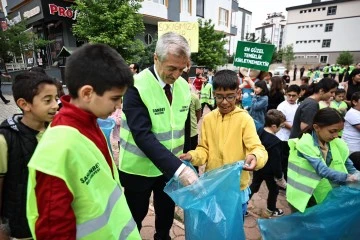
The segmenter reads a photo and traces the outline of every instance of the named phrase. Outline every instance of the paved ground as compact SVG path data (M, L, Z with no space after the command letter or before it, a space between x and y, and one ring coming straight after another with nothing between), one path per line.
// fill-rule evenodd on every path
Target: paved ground
M253 196L249 205L251 210L249 210L250 214L245 220L244 227L246 235L246 239L255 240L261 238L257 224L256 220L262 216L262 211L266 209L267 189L265 184L263 184L259 192ZM0 100L0 120L1 122L8 117L16 113L20 113L20 111L14 102L13 98L10 94L8 90L8 86L3 87L3 89L6 94L3 96L12 101L6 105ZM152 204L150 204L148 214L143 223L143 227L141 231L141 235L143 239L153 239L155 217L153 209ZM183 213L181 209L177 208L175 216L176 215L173 226L171 232L171 237L176 240L185 239L184 226L182 223L183 217ZM283 193L280 193L277 204L278 208L282 208L284 210L285 214L289 214L290 212L289 206L288 206ZM205 113L209 112L205 109Z

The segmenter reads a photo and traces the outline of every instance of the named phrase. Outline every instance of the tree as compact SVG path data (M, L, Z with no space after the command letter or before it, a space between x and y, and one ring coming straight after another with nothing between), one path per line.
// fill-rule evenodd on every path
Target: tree
M214 25L211 20L207 20L203 22L200 18L199 20L199 49L198 53L193 53L191 57L192 59L197 65L206 66L209 68L215 69L217 66L224 65L228 60L227 53L224 47L225 43L226 45L225 34L218 32L214 31Z
M144 44L139 39L135 39L136 35L143 33L144 27L142 16L137 13L141 6L140 0L96 0L76 0L76 5L73 7L80 12L76 22L73 26L73 34L79 38L95 43L103 43L112 47L118 51L127 62L135 62L139 60L138 57L144 50Z
M336 61L337 64L344 65L351 65L354 61L353 56L350 52L346 51L342 52L341 52Z
M259 36L257 39L255 33L246 33L245 40L246 41L252 42L256 42L259 40Z
M34 33L30 31L26 31L26 21L22 21L10 27L5 31L0 31L0 59L3 66L6 69L5 63L11 61L14 56L18 56L25 53L27 51L33 51L38 48L41 48L52 42L47 40L39 39L37 37Z
M291 67L291 61L295 59L294 53L293 50L293 45L291 44L286 46L282 49L282 60L285 61L286 67L289 71Z
M149 67L154 64L154 54L157 41L157 39L155 40L153 40L152 43L146 46L145 45L144 53L140 55L139 54L139 59L138 63L140 67L140 69L144 69L148 67Z

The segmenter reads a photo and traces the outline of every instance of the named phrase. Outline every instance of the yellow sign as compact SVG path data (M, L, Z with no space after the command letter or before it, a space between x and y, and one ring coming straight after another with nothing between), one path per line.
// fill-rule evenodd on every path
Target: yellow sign
M188 41L191 51L192 52L198 52L199 40L199 29L198 22L158 22L158 35L159 37L165 33L169 32L173 32L177 33L181 35Z

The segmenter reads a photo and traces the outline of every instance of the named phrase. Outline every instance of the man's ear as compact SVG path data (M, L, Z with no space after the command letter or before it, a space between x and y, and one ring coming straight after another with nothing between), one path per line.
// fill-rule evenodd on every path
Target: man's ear
M91 101L92 97L96 94L92 86L88 85L85 85L81 87L78 91L78 98L85 102L87 102L87 103Z
M25 112L29 112L31 109L31 103L27 102L24 98L19 98L16 102L17 106Z

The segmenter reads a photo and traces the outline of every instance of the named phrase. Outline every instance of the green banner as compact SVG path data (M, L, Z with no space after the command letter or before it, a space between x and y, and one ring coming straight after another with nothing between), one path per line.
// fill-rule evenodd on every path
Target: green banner
M237 47L236 54L234 58L234 66L244 67L257 70L268 71L272 58L274 51L275 46L270 44L256 43L254 42L238 41Z

